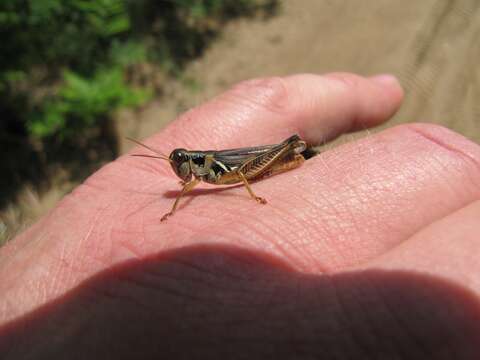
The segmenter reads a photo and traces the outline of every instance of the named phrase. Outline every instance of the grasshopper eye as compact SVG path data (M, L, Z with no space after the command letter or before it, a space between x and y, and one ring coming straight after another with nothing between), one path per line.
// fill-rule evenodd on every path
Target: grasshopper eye
M186 149L175 149L170 156L171 166L174 171L179 178L186 182L190 181L192 175L189 162L190 155Z
M188 151L185 149L176 149L171 153L170 158L175 164L180 164L188 160Z

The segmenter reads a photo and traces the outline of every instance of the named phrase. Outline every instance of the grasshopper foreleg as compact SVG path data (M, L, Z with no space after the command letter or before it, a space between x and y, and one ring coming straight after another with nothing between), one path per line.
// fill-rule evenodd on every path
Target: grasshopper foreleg
M169 217L174 214L178 204L181 197L193 189L200 181L199 179L195 178L190 181L184 184L184 186L182 190L179 195L178 195L170 212L162 216L161 221L164 221Z

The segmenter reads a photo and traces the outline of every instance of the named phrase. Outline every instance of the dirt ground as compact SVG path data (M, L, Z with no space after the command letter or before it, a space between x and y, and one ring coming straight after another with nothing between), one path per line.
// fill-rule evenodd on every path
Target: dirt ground
M135 118L135 125L122 129L127 132L133 131L140 137L146 137L159 129L182 111L204 101L239 81L257 76L282 75L303 72L322 73L334 71L349 71L367 75L388 72L398 76L406 90L406 98L402 109L386 126L405 122L422 121L440 123L480 143L480 0L378 0L374 1L336 0L284 0L278 15L268 20L244 20L228 25L220 40L211 47L204 56L188 68L187 76L195 80L197 86L193 89L183 86L172 86L169 94L163 99L154 102Z
M445 125L480 143L480 17L480 0L384 0L366 1L344 0L283 0L278 14L268 19L252 19L237 21L228 25L219 40L214 43L203 56L188 67L184 79L167 84L165 96L152 102L140 112L122 111L116 119L120 139L126 135L143 138L157 131L183 111L215 95L239 81L257 76L282 75L303 72L322 73L334 71L349 71L367 75L382 73L392 73L398 76L406 90L406 97L402 110L385 126L414 121L433 122ZM21 217L24 223L31 222L60 198L66 191L53 189L40 197L27 191L26 206L16 212L28 212ZM121 148L124 152L131 145L121 141Z

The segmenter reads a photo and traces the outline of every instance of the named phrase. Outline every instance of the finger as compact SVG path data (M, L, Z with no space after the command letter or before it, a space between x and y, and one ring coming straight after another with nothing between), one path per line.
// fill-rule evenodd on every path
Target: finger
M450 280L455 283L460 284L480 295L480 263L477 258L480 253L480 201L478 200L468 205L428 226L394 249L365 266L369 268L378 268L388 270L396 270L420 272L445 279Z
M249 146L279 142L296 132L311 144L321 143L338 135L343 132L374 126L388 119L399 107L403 94L398 81L392 76L385 75L368 79L357 75L342 73L323 76L305 74L286 77L256 79L241 83L225 93L204 104L189 111L181 116L163 131L148 142L160 146L167 152L176 147L195 148L199 149L214 148L219 149L235 146Z
M480 149L475 144L448 130L437 126L416 124L400 126L326 152L306 162L302 167L256 183L251 186L256 194L268 200L268 206L259 206L249 199L244 188L240 187L198 196L193 193L188 204L180 209L182 216L171 218L165 228L155 222L161 209L154 206L142 213L146 231L154 235L150 240L153 244L156 237L179 239L180 243L204 241L231 241L239 245L258 248L274 253L290 261L292 265L306 271L332 271L360 264L385 253L427 225L464 206L480 196ZM139 219L133 217L128 224L134 229ZM187 220L190 226L183 226Z

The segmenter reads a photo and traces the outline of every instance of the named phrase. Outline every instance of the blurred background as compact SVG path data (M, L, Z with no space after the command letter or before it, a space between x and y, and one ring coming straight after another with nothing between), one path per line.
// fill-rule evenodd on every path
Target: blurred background
M48 211L57 201L98 168L127 150L126 136L144 138L159 130L180 113L223 91L235 83L253 77L308 72L350 71L365 75L392 73L399 77L406 91L406 98L402 108L384 128L400 123L418 121L440 123L480 143L480 0L378 0L374 1L336 0L1 0L0 7L0 245Z

